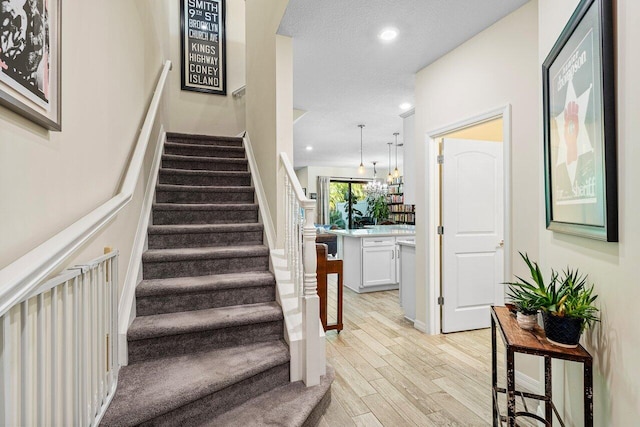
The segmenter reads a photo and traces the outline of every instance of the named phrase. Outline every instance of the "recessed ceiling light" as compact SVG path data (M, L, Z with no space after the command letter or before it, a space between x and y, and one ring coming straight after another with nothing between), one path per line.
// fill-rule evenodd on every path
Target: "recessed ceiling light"
M306 146L306 151L312 151L313 149L313 147L311 146Z
M411 108L413 106L409 103L406 102L401 104L400 103L399 108L402 110L407 110Z
M386 28L380 33L378 37L382 40L385 41L390 41L394 39L398 36L398 32L396 29L392 28Z

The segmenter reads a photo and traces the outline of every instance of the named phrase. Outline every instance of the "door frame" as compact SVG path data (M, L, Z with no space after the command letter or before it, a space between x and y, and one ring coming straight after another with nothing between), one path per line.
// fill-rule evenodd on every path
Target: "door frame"
M512 245L511 224L511 145L512 141L511 128L511 103L502 106L474 116L428 132L426 140L427 146L428 181L427 190L428 213L427 240L428 265L426 301L427 315L425 329L428 334L436 335L442 333L442 306L438 304L438 299L441 295L441 244L437 229L440 224L441 208L441 200L440 196L441 180L440 169L437 162L439 140L450 133L492 120L503 118L503 163L504 195L503 199L504 219L504 246L503 250L504 260L504 277L507 281L511 276L512 272L511 263L511 249ZM496 304L504 304L504 292L495 295Z

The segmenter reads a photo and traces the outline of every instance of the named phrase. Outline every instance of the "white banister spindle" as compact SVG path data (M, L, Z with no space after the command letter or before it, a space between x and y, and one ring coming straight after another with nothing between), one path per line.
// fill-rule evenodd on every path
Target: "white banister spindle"
M111 360L111 368L112 388L114 389L117 382L117 376L118 374L116 358L119 353L119 343L117 338L118 324L117 301L119 277L118 272L119 259L117 256L111 260L112 284L111 288L112 292L112 305L113 309L112 313L112 333L110 339L112 359Z
M90 316L91 322L89 332L91 339L91 344L90 355L92 365L91 366L91 393L92 395L89 416L89 424L91 425L96 412L97 399L99 383L97 371L99 362L99 348L98 343L99 323L98 321L99 313L97 301L98 297L97 286L98 277L97 268L93 267L89 269L92 309Z
M49 419L52 425L58 425L58 397L62 390L59 390L58 373L59 368L58 363L58 355L60 340L60 332L58 328L58 287L51 289L50 316L50 354L48 371L48 395L50 411ZM67 282L65 282L59 287L63 290Z
M58 401L61 408L62 421L62 425L67 426L71 424L71 415L67 403L70 402L73 395L69 391L69 378L70 372L69 367L73 360L74 353L70 338L69 340L71 325L71 319L73 308L69 302L69 289L73 281L66 280L62 294L62 341L61 346L62 350L60 359L62 363L62 369L60 379L61 399Z
M16 390L11 390L11 379L9 345L10 340L9 327L9 314L7 314L0 316L0 425L10 425L11 421L9 413L11 410L11 405L10 394Z
M46 400L45 385L45 357L51 356L45 347L45 334L46 330L45 317L44 300L45 294L41 293L36 297L37 303L37 309L36 314L37 320L36 337L36 345L34 355L36 362L36 387L37 399L32 407L35 407L37 423L38 426L43 426L45 419Z
M31 361L30 346L31 337L29 325L28 312L28 301L25 301L20 304L21 348L20 377L21 403L20 418L19 422L23 425L31 425L31 418L28 412L28 407L23 403L30 399L31 383L32 377L29 365Z

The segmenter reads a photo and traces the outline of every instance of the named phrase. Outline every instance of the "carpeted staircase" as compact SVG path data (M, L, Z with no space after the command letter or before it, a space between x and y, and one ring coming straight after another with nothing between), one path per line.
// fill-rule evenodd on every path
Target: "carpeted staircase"
M269 252L263 241L263 226L258 221L258 206L254 201L254 190L241 138L169 134L162 161L153 209L153 222L148 231L148 249L143 255L143 280L136 290L136 318L127 332L129 365L121 368L116 394L100 425L105 426L155 425L257 426L267 425L290 426L315 425L330 401L331 371L319 386L306 388L302 383L289 383L289 350L283 339L284 328L282 310L275 300L275 279L269 268Z

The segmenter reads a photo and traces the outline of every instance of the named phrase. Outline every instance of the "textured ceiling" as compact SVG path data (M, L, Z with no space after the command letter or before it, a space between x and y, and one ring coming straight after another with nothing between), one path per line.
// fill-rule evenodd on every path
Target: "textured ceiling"
M375 160L386 166L388 155L387 142L393 142L393 132L402 132L399 104L405 102L414 103L414 74L423 68L524 4L529 0L290 0L278 32L293 37L294 55L294 108L307 111L294 125L294 166L358 166L360 159L360 133L357 124L364 123L364 160L368 165ZM400 34L392 42L381 42L377 35L386 27L395 27ZM313 146L313 152L306 151L305 146Z

